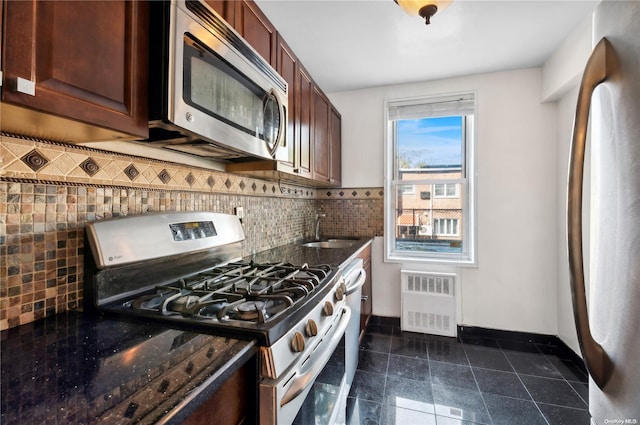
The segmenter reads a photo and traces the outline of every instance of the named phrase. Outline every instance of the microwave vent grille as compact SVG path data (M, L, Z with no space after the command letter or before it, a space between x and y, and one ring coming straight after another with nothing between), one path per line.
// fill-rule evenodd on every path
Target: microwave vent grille
M235 32L230 29L226 23L201 2L197 0L187 0L185 3L187 8L194 14L209 26L209 28L231 45L248 60L257 67L275 84L287 94L288 90L287 84L273 68L238 36Z

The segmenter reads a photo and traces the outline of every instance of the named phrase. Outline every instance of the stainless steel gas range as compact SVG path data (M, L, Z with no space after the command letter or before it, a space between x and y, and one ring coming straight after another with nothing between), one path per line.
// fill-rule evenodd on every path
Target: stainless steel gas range
M207 212L183 212L139 215L93 222L87 225L86 235L91 251L86 253L85 270L85 310L164 321L172 326L187 327L205 332L258 341L260 366L259 413L261 425L299 423L308 412L301 412L301 405L318 404L308 400L315 391L325 392L318 399L331 398L330 406L339 408L316 415L328 424L343 420L347 388L344 370L344 336L351 314L346 302L346 285L342 270L324 264L255 263L242 261L242 242L245 236L237 216Z

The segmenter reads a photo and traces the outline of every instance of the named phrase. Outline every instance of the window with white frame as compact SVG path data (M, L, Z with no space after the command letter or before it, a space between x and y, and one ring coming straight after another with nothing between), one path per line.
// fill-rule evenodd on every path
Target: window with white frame
M385 260L401 262L417 261L465 264L475 264L475 231L474 136L475 93L457 95L390 100L385 102L386 123L385 158Z

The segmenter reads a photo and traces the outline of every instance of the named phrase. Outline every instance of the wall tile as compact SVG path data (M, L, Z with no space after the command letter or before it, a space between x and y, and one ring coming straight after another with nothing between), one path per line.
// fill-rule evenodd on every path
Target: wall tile
M1 134L0 139L0 287L0 331L81 306L83 297L84 226L86 222L125 215L164 211L208 211L232 213L237 206L243 206L245 211L243 226L247 235L242 249L246 255L311 237L316 213L320 210L328 215L320 224L324 235L373 236L382 234L382 197L380 188L335 189L327 190L295 186L161 161L110 153L94 149ZM47 158L47 164L35 172L19 159L35 149ZM80 166L90 158L99 168L92 177ZM139 171L132 181L125 172L131 165ZM163 172L170 177L162 181Z

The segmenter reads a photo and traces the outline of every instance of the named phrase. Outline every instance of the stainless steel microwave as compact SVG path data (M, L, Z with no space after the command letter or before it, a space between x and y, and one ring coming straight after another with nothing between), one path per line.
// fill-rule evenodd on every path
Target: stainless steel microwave
M148 144L212 159L274 158L284 143L287 129L288 86L285 80L215 12L205 4L196 0L150 1L150 17L149 98L150 127Z

